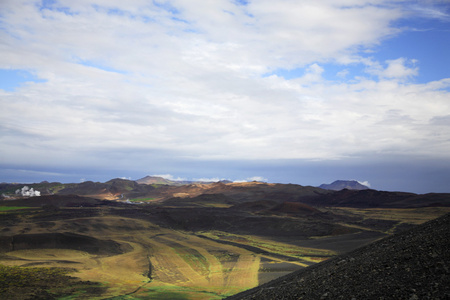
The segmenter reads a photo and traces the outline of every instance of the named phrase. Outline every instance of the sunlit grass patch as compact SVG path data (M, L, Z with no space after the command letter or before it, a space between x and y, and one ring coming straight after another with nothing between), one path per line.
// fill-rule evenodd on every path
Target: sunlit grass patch
M128 199L129 201L134 202L146 202L155 200L156 198L147 197L145 198L138 198Z
M450 212L450 207L435 207L413 208L369 208L363 209L359 208L339 207L329 209L334 213L339 214L351 214L358 215L366 219L377 219L382 220L397 221L417 225L438 217Z
M301 259L314 261L313 258L318 257L327 258L338 254L331 250L302 247L261 238L259 237L247 235L240 235L217 231L209 231L207 232L201 232L201 234L212 239L219 240L224 240L233 242L258 248L267 252Z
M15 206L0 206L0 212L7 212L13 210L30 209L31 207Z
M71 260L86 259L92 257L92 255L86 252L77 250L67 249L25 249L21 250L16 250L5 254L21 259L30 260L40 260L44 261L49 260L49 261L56 260Z
M186 249L174 248L174 249L181 258L191 266L191 268L198 272L200 274L204 276L208 275L209 268L209 264L205 257L203 256L195 250L193 249L187 249L190 253L187 252Z
M220 203L202 203L203 208L204 207L208 207L223 208L228 208L232 206L232 204Z
M162 300L171 299L176 300L199 299L206 299L210 300L223 299L224 295L211 291L211 287L208 287L208 291L202 289L202 287L187 287L171 285L162 285L160 286L145 287L139 294L135 295L137 299ZM229 294L232 295L232 293Z

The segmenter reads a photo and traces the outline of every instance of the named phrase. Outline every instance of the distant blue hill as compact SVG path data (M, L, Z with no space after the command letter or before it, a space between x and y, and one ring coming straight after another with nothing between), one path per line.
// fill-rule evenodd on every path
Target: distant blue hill
M358 182L359 181L353 180L337 180L330 184L323 184L318 187L320 188L329 190L333 190L337 191L345 189L354 190L362 190L369 189L369 187Z

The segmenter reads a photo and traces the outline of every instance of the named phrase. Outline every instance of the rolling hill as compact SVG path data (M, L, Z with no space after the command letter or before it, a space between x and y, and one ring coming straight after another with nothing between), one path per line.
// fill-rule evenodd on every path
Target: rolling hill
M182 185L148 184L122 179L113 179L104 183L88 182L67 184L43 182L29 186L42 192L40 197L22 197L14 192L24 184L1 184L0 189L3 199L0 203L0 268L6 277L31 267L40 268L26 283L0 286L0 295L5 292L11 300L18 295L29 295L29 299L43 295L48 299L71 295L72 299L121 297L141 299L221 299L255 287L298 270L314 268L366 245L415 227L450 211L450 194L418 194L369 190L347 190L334 191L308 186L257 182L237 183L191 183ZM61 276L54 282L61 282L56 291L38 275L53 272L53 267L72 278ZM63 288L69 279L76 288Z

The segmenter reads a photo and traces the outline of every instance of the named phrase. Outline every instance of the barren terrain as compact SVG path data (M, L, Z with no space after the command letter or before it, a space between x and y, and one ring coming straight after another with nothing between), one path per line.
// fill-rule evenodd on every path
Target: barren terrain
M71 299L107 299L117 297L124 299L221 299L268 282L279 277L347 252L382 238L425 222L450 211L448 196L439 194L426 197L408 194L386 194L398 205L381 201L373 208L361 205L354 192L332 192L310 187L259 183L174 186L143 186L118 180L105 184L90 183L81 187L77 185L65 187L50 183L48 188L63 192L41 197L6 199L0 202L0 264L3 276L28 271L28 282L19 284L5 283L0 292L10 299L50 299L71 295ZM372 202L387 195L373 190L368 197ZM46 285L39 275L48 273L55 277ZM86 194L104 199L107 193L115 202L82 196ZM141 200L127 201L126 193L139 196ZM79 195L67 194L68 188ZM16 188L5 186L3 192ZM40 284L30 289L32 282ZM337 198L342 206L335 206Z
M446 215L416 227L388 237L356 250L305 269L297 271L261 286L238 294L228 298L229 300L272 299L434 299L450 299L450 274L449 270L450 254L448 250L450 246L450 213Z

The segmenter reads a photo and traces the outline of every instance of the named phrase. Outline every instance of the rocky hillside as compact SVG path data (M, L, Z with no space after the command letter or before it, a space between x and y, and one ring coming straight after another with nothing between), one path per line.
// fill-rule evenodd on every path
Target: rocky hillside
M228 298L229 300L244 299L387 299L450 299L450 235L450 214L441 217L414 228L378 241L349 253L285 276L261 286Z

